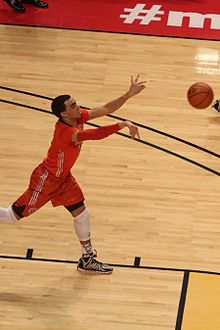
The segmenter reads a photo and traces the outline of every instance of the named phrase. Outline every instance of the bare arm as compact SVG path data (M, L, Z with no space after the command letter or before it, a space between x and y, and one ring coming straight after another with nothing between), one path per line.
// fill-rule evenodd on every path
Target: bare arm
M145 87L144 83L146 82L144 81L139 81L139 75L136 76L138 77L134 78L131 75L131 82L129 90L124 94L116 99L109 102L102 106L93 109L89 111L90 119L101 117L114 112L120 108L128 99L140 93Z

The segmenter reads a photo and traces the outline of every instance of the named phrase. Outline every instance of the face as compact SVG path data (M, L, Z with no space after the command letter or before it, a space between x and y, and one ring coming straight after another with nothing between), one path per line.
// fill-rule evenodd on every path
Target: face
M61 113L63 118L72 119L76 119L80 118L80 108L77 104L75 99L72 97L69 98L69 99L64 102L66 109L66 110Z

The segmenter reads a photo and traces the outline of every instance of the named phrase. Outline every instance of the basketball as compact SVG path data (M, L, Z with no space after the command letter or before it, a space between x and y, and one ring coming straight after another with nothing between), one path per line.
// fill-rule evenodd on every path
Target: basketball
M191 106L198 109L204 109L208 107L212 102L214 97L214 94L212 88L207 84L203 82L197 82L190 86L187 93L187 99Z

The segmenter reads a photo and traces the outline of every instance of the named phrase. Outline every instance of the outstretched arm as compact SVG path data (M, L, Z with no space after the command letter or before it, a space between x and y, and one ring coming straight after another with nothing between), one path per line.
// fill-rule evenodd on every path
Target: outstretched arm
M137 75L134 79L132 75L131 78L131 83L129 88L127 92L121 96L116 99L109 102L102 106L93 109L89 111L90 119L101 117L114 112L120 108L128 99L140 93L145 87L144 83L146 82L144 81L139 81L139 76L141 75Z
M81 142L87 140L98 140L103 139L108 136L124 128L124 127L128 127L130 136L133 140L136 136L140 139L139 130L138 132L138 127L131 122L129 121L123 121L112 125L102 126L98 128L94 129L81 130L81 131L77 130L73 133L72 138L72 142L76 142L74 143Z

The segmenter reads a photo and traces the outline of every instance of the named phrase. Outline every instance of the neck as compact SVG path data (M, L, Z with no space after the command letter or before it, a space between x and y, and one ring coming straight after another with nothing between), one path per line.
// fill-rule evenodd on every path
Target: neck
M73 127L77 126L77 121L75 119L65 118L61 118L61 122L62 121L67 124Z

